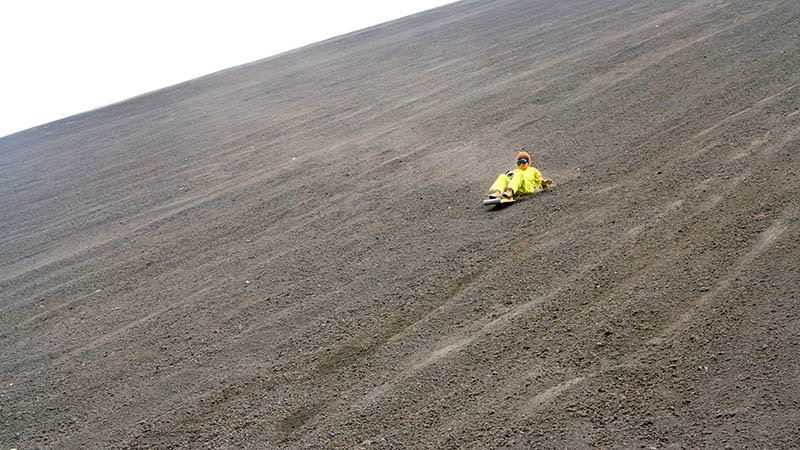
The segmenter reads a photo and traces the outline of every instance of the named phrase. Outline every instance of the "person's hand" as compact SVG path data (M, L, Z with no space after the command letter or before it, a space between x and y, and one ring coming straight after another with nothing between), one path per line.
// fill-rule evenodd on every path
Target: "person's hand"
M541 184L543 190L547 190L549 187L553 182L553 180L548 178L548 179L543 180Z

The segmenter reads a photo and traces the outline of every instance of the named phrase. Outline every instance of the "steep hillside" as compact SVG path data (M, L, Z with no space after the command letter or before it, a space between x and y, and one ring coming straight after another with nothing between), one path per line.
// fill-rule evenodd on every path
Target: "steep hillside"
M570 448L797 448L800 425L800 7L796 0L564 1L467 0L192 81L0 139L0 448L256 448ZM555 187L506 209L485 209L480 203L493 179L510 167L523 146Z

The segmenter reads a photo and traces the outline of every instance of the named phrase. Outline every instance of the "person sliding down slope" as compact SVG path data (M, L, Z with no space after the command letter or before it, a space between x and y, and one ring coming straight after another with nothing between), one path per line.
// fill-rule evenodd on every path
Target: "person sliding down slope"
M552 179L543 179L540 171L530 165L531 160L529 154L524 151L520 151L517 156L517 169L500 175L492 185L489 190L489 199L494 199L501 195L504 198L513 199L515 195L521 195L530 194L534 192L536 188L543 190L547 190L552 183Z

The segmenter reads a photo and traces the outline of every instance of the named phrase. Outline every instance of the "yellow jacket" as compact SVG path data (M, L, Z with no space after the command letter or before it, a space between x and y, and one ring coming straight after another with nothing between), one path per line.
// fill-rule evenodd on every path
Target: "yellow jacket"
M541 174L535 167L529 167L525 169L518 168L505 174L500 175L490 189L489 191L496 190L502 193L508 188L512 189L514 195L519 195L530 194L534 192L536 188L543 189L542 184L543 179Z

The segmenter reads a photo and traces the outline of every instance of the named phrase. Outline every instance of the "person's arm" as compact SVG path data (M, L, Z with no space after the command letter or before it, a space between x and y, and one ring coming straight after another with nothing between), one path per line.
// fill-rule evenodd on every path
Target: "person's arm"
M541 174L538 170L538 169L533 168L534 172L534 185L540 189L546 189L546 187L542 184L543 178Z
M534 174L535 184L542 190L547 190L552 182L552 180L548 178L549 179L543 179L542 175L541 174L537 169L535 173Z

